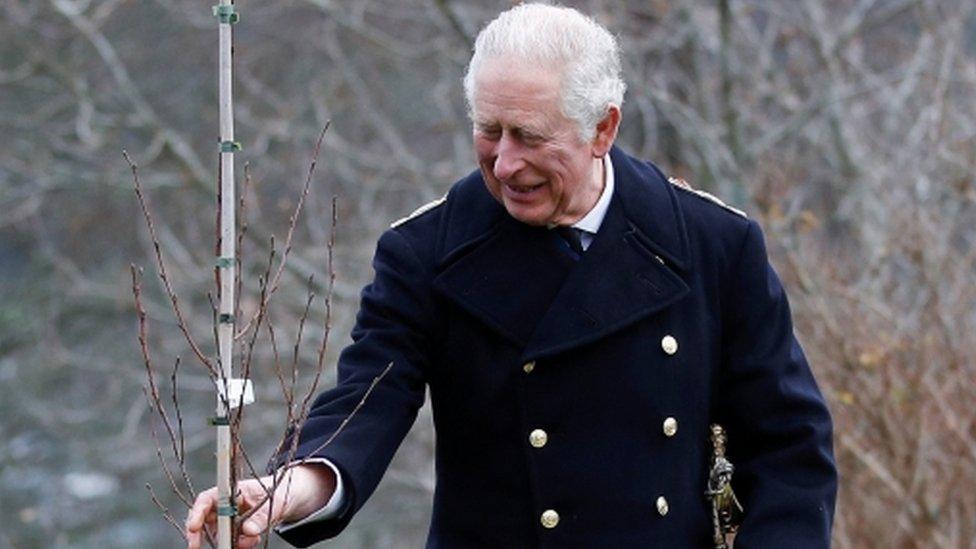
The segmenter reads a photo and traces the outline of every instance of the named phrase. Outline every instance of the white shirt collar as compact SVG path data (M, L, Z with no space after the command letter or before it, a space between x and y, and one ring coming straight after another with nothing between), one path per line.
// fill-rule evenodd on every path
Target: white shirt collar
M603 156L604 178L604 187L601 195L594 207L582 218L571 226L578 229L585 233L596 234L601 226L607 212L614 190L614 174L610 156L611 155L607 154Z

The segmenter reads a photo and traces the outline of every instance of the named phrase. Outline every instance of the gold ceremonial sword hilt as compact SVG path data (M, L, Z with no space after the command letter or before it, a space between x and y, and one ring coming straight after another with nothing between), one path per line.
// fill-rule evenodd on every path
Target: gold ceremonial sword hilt
M710 427L710 435L713 451L705 496L711 502L712 514L713 538L715 549L728 549L727 535L735 532L742 519L743 509L733 491L731 483L734 467L725 456L727 438L723 426L713 423Z

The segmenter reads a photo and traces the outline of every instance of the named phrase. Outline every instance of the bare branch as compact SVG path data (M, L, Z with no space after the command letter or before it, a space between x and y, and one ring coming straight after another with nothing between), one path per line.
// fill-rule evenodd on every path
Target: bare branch
M177 323L187 342L199 361L214 375L216 374L212 361L204 355L190 333L176 294L172 287L166 272L165 262L162 257L161 249L150 210L143 194L141 185L139 180L138 169L124 149L122 153L131 170L136 194L153 244L158 274L163 284L177 319Z

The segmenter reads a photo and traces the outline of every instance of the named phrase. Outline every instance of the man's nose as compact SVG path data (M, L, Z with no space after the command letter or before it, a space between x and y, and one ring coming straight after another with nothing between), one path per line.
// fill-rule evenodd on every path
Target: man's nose
M493 169L493 174L498 180L505 181L511 179L524 165L523 155L520 146L510 136L502 136L498 143L497 154L495 158Z

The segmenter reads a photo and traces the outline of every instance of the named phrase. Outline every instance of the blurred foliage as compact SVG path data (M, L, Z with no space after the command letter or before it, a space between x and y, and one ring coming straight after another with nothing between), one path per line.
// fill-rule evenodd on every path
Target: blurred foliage
M836 547L971 547L976 535L976 364L976 184L976 4L961 0L821 0L797 3L762 0L630 1L570 1L619 34L629 88L620 140L624 147L721 196L764 223L773 261L788 285L800 336L834 413L842 486L835 529ZM0 8L0 329L0 547L179 547L180 539L151 503L143 485L148 482L181 515L156 460L136 341L128 263L144 265L152 343L164 390L174 357L189 355L151 269L150 247L120 148L135 156L155 211L165 256L199 340L209 342L216 154L216 27L208 6L188 0L4 0ZM329 363L347 337L376 237L391 222L439 195L474 166L459 82L478 27L511 2L355 0L243 1L235 51L237 132L250 173L243 308L252 308L272 233L281 238L308 167L315 138L328 119L332 121L289 273L271 316L283 342L294 337L309 274L319 296L313 316L320 324L332 195L338 196L337 281ZM425 539L433 482L430 414L425 410L378 491L334 547L420 547ZM210 483L212 395L205 374L187 365L180 383L193 478L200 486ZM246 440L255 459L265 456L281 431L283 398L273 390L270 349L258 348L258 404L248 408ZM299 359L306 373L315 359L311 344Z

